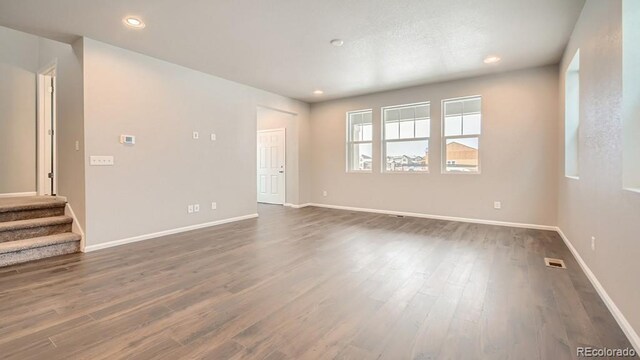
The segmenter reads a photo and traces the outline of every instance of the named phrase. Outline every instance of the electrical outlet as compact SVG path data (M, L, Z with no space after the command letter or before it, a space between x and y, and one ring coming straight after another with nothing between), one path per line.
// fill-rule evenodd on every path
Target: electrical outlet
M212 210L216 210L217 208L217 204L216 202L212 202L211 204L211 208Z
M494 209L501 209L501 202L499 201L494 201Z
M199 204L196 204L192 207L194 207L194 212L199 212L200 210Z
M325 189L322 193L322 194L325 198L328 194L328 193Z
M216 135L215 133L211 133L210 136L211 141L216 141Z
M192 133L193 139L199 139L199 133L197 131L193 131L193 135Z
M77 139L75 142L75 151L79 151L80 149L79 141Z
M591 250L594 251L595 251L596 243L596 239L593 235L591 238Z
M194 212L194 206L192 205L188 205L188 213L190 214Z

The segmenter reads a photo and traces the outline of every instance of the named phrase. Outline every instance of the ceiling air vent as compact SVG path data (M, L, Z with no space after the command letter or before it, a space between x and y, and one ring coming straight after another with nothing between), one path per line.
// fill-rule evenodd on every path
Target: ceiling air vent
M547 267L558 268L566 269L566 267L564 261L560 259L549 258L545 258L545 263Z

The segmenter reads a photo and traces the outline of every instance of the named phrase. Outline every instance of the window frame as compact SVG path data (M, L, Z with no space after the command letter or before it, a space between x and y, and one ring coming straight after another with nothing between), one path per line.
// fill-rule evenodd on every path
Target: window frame
M346 112L345 126L346 130L345 139L346 139L345 146L345 173L372 173L374 161L373 160L373 147L374 129L373 108L368 109L364 109L349 111ZM358 114L361 113L371 113L371 128L372 126L371 134L371 140L367 141L353 141L351 138L351 131L350 116L353 114ZM371 144L372 152L372 159L371 163L372 165L370 170L355 170L351 168L351 150L352 146L357 144Z
M580 83L580 49L578 48L572 57L563 75L564 77L564 146L563 151L564 159L563 174L565 178L572 180L580 180L580 170L579 166L580 154L580 105L581 100ZM569 94L569 87L572 85L576 87L573 93ZM573 172L570 171L569 162L572 164ZM570 142L571 135L575 137L574 141ZM570 95L575 95L575 98L569 99ZM569 107L573 105L574 109Z
M427 170L423 171L386 171L386 143L398 142L419 141L427 140L429 148L431 144L431 129L432 125L431 116L431 102L427 100L419 102L405 104L393 105L381 107L380 113L381 135L381 167L380 172L383 174L429 174L430 172L429 160L431 156L431 150L427 154ZM428 115L429 127L429 137L415 137L415 116L414 119L414 138L402 138L387 140L386 137L386 130L384 112L389 109L417 106L420 105L428 105L429 109Z
M484 100L482 95L473 95L443 99L441 101L441 174L470 175L480 175L482 170L481 165L481 146L484 120L483 109L483 104ZM447 136L445 135L446 131L445 126L446 111L445 104L448 102L469 100L477 98L480 99L480 133L472 135L457 135ZM447 171L447 155L446 153L447 149L447 139L463 139L466 138L478 138L478 160L477 171ZM462 122L461 125L461 132L463 132L464 127Z
M637 43L640 38L640 22L638 18L640 11L640 4L635 0L623 0L622 35L622 82L623 86L622 99L622 189L640 195L640 166L639 162L640 156L640 143L635 135L640 133L640 119L636 114L634 105L640 101L640 89L634 80L640 73L637 64L640 59L640 52L637 47Z

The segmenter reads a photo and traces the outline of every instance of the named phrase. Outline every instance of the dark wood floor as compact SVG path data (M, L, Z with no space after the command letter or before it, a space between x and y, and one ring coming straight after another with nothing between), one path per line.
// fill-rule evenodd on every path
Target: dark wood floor
M260 218L156 239L85 254L76 254L0 269L0 357L4 359L159 359L207 358L218 359L377 359L445 358L454 359L575 359L575 347L584 345L615 348L631 346L558 235L553 232L349 212L316 208L294 209L260 205ZM564 258L568 270L545 268L543 256Z

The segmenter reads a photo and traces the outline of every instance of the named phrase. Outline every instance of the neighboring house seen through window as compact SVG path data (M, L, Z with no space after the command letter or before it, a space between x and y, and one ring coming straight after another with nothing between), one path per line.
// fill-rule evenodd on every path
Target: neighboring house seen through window
M449 173L480 173L479 152L482 114L481 113L481 96L472 97L444 100L443 103L443 154L444 160L443 171Z
M358 172L371 172L372 168L372 111L370 110L347 112L347 171Z
M409 172L428 172L428 162L430 127L430 105L427 101L423 103L386 107L382 109L383 132L382 136L383 144L382 148L383 154L383 171L396 173Z

